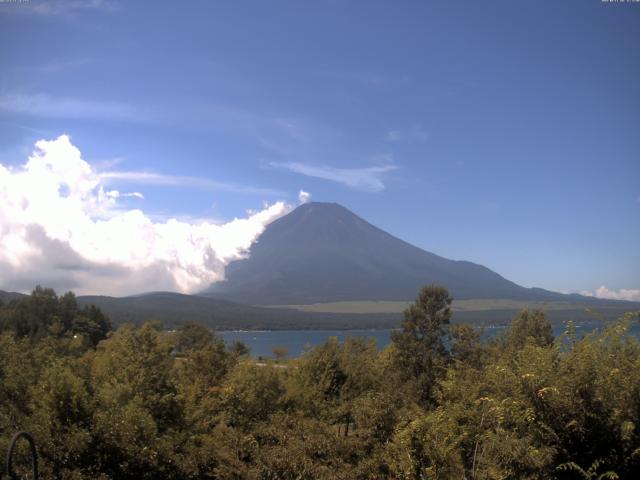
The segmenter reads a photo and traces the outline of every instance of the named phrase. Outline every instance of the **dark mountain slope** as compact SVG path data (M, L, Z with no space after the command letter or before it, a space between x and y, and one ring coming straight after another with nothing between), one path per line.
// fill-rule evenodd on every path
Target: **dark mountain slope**
M214 285L204 294L249 304L300 304L352 300L412 300L422 285L433 283L445 285L456 299L493 298L528 300L548 300L561 299L563 295L541 289L527 289L514 283L485 267L471 262L449 260L411 245L377 228L338 204L313 202L303 205L269 225L251 249L249 258L231 263L226 270L227 280Z

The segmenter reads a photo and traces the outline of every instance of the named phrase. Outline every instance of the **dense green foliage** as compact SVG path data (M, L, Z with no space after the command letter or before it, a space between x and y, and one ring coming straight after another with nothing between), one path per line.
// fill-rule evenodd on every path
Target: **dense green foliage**
M242 345L227 346L209 329L189 322L176 332L166 332L152 324L109 331L109 322L98 309L78 309L71 293L58 298L51 290L36 289L31 297L0 306L0 449L5 452L10 436L19 428L32 432L40 451L43 478L80 479L86 478L153 479L166 478L275 479L547 479L640 478L640 342L625 332L633 315L579 340L571 328L556 340L542 311L521 311L505 334L491 343L480 343L478 332L468 325L449 325L451 300L446 289L431 286L424 288L406 316L391 345L381 352L373 342L354 337L342 343L333 338L293 360L282 351L277 362L251 359Z
M0 303L0 332L11 331L17 339L27 337L36 340L49 336L60 338L67 336L81 337L94 347L100 341L106 338L107 333L111 330L111 322L99 309L92 305L79 308L75 295L71 291L58 298L54 290L38 286L33 291L31 296L22 298L9 302L6 306Z

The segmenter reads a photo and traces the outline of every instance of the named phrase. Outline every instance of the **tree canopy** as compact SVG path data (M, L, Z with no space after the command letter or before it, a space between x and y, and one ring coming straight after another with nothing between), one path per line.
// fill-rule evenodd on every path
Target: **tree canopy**
M570 325L566 333L554 339L543 311L520 311L504 334L493 342L481 342L480 332L470 325L452 324L451 299L445 288L428 285L405 313L405 318L390 345L381 351L374 342L363 338L330 339L298 357L256 360L240 345L226 345L216 333L203 326L187 323L177 331L164 331L156 325L124 326L110 332L108 319L95 308L78 309L72 293L59 297L51 290L37 288L30 297L0 306L0 451L6 451L10 437L19 429L32 432L40 453L42 478L63 479L431 479L454 478L479 479L634 479L640 477L640 342L627 331L636 320L632 314L579 339Z

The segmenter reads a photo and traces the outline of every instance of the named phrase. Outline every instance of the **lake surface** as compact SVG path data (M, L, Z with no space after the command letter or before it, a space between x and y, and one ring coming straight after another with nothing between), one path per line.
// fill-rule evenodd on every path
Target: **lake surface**
M291 357L299 356L308 346L313 347L323 343L330 337L337 337L339 341L344 341L348 337L363 337L375 339L378 346L382 349L390 343L391 328L382 330L291 330L269 331L222 331L217 333L228 343L235 341L241 341L250 348L250 354L255 357L273 357L273 347L286 347ZM603 326L601 324L583 324L575 326L578 338ZM506 326L496 326L492 327L485 327L483 338L488 339L503 332ZM633 322L628 333L640 339L640 323ZM566 325L555 325L553 332L554 336L560 336L566 329Z

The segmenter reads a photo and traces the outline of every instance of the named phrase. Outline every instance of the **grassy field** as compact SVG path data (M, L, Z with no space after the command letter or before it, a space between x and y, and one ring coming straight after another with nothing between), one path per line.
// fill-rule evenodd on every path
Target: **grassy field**
M476 312L504 310L515 311L526 308L533 309L541 309L548 312L555 311L578 310L590 308L596 310L607 309L609 307L588 305L578 302L562 302L524 301L500 299L474 299L470 300L454 300L452 307L454 312ZM406 301L345 301L343 302L320 303L305 305L292 305L264 306L271 308L288 308L306 312L346 314L386 314L403 312L412 302ZM615 305L617 311L621 306Z

